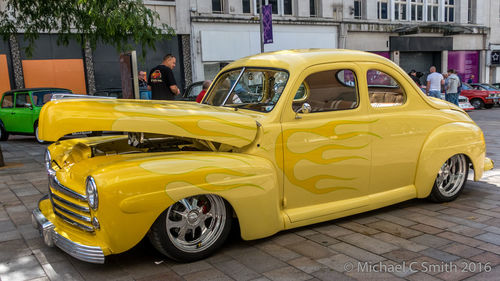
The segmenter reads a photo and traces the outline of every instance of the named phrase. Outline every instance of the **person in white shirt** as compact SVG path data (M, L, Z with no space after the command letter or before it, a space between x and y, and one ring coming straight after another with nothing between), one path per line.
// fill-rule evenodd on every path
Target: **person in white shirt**
M436 71L436 67L432 65L430 69L430 73L427 77L427 81L426 94L433 97L437 98L441 98L441 86L444 85L444 79L443 75L437 72Z

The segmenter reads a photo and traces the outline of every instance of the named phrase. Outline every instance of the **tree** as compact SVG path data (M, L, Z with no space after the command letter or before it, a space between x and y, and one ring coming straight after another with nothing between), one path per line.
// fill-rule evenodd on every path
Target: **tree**
M83 46L88 42L93 49L99 41L114 46L119 52L130 48L130 39L144 50L148 47L155 49L155 42L159 40L168 39L174 35L174 30L166 24L160 23L158 13L145 7L142 0L3 0L5 7L0 13L0 33L6 41L13 34L22 33L29 45L24 49L28 57L32 54L35 42L40 33L49 33L58 34L57 44L68 45L73 38Z

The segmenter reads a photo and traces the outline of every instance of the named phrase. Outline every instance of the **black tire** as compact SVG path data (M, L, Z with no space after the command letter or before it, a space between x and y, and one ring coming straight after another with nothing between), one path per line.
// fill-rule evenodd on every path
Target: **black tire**
M469 165L467 157L462 154L456 154L448 159L441 167L434 183L429 199L434 202L447 202L455 200L461 193L466 183L469 169Z
M6 131L2 122L0 122L0 141L4 141L8 140L9 136L9 133Z
M42 144L46 143L45 141L39 138L38 133L38 122L36 122L34 126L34 132L36 140L38 143Z
M232 213L230 205L225 200L218 196L214 195L200 195L182 199L171 206L160 215L154 223L148 233L148 237L152 244L158 251L172 259L181 262L191 262L206 258L222 246L230 233L232 221ZM209 212L212 215L217 214L217 216L209 217ZM205 225L205 231L202 230L202 225ZM186 207L186 204L192 207ZM185 216L180 215L182 212ZM222 219L215 219L218 217Z
M483 106L487 109L489 109L493 108L494 104L486 104Z
M477 98L475 98L470 101L470 102L472 106L476 109L479 109L484 108L485 104L484 103L481 99Z

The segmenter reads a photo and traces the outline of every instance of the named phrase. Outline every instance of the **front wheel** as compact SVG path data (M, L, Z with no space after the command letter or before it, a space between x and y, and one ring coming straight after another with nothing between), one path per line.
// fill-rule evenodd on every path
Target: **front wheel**
M484 107L485 105L483 101L481 99L475 98L470 101L471 105L476 109L480 109Z
M39 138L39 128L38 124L39 123L35 124L35 129L34 127L36 141L41 144L44 144L45 142L45 141Z
M457 154L448 159L441 167L437 175L433 188L429 197L432 201L437 202L447 202L455 200L459 195L465 185L467 179L468 171L468 162L466 158L463 154Z
M231 209L228 203L218 196L214 195L197 195L180 200L171 206L159 216L151 228L148 234L150 240L155 248L165 255L177 261L186 262L190 262L205 258L211 254L224 243L230 232L232 220Z

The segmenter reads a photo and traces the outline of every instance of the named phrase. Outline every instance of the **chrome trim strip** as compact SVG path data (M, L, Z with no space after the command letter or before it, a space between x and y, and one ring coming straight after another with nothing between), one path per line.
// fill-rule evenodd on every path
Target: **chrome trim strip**
M33 210L32 217L34 227L40 231L44 239L45 243L52 247L51 243L55 245L68 254L80 260L88 262L93 263L103 264L105 260L104 254L101 248L97 246L89 246L74 242L64 237L55 231L53 223L48 220L41 212L39 208L35 208L37 209Z
M81 201L87 202L87 200L86 196L78 193L64 186L58 181L56 176L55 175L51 176L53 175L49 176L49 184L55 189L73 198L77 199Z
M55 203L52 199L51 202L53 206L53 207L66 214L72 217L89 223L91 222L91 218L86 216L81 215L70 210L64 208Z
M71 202L63 198L62 198L55 194L51 192L50 188L49 190L50 196L60 202L70 207L86 213L89 213L90 215L90 209L87 207L81 206Z
M85 231L90 232L94 232L94 229L91 227L84 225L73 220L67 217L56 210L56 208L53 209L53 210L55 214L66 222Z

